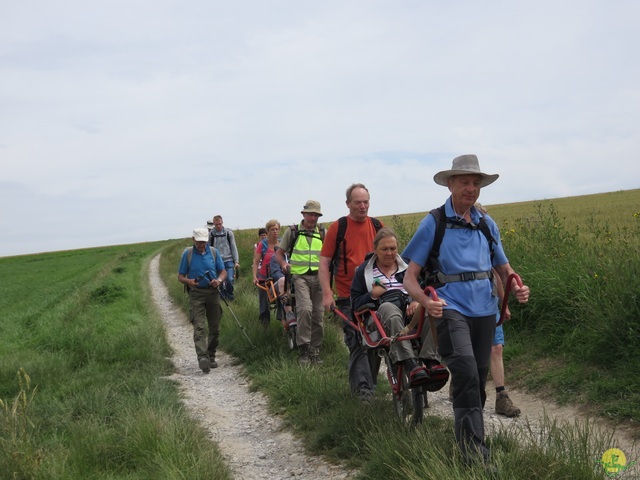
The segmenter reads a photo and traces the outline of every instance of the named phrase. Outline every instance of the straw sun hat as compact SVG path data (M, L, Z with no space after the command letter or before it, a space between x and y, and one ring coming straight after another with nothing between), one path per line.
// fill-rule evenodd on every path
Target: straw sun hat
M435 183L442 186L448 186L448 180L452 177L458 175L478 175L482 177L480 187L484 187L494 182L500 176L497 174L489 174L483 173L480 169L477 156L472 154L468 154L459 156L453 159L452 165L451 169L438 172L434 177Z

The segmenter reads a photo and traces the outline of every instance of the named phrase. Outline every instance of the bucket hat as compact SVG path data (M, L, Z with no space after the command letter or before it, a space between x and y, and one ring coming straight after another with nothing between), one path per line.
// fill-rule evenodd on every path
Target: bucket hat
M435 183L442 186L448 186L448 181L452 176L461 175L478 175L482 177L480 187L484 187L494 182L500 176L497 174L491 174L483 173L480 169L477 156L472 154L467 154L456 157L453 160L451 169L438 172L434 177Z
M315 213L321 216L323 215L321 211L321 206L319 202L314 200L308 200L304 206L301 212L302 213Z

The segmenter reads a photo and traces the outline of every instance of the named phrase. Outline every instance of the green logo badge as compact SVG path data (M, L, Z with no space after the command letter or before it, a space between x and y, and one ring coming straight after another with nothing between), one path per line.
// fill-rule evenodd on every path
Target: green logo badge
M612 448L604 452L601 459L596 462L601 465L606 475L611 478L616 477L623 473L637 462L634 461L628 464L627 461L626 456L622 450L616 448Z

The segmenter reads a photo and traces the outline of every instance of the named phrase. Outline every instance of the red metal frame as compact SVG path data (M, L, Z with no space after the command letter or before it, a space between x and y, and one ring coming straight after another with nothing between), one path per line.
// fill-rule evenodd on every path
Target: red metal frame
M273 280L270 278L264 281L258 281L257 286L266 292L268 297L269 303L273 303L277 300L278 296L276 292L275 287Z
M513 272L508 278L505 286L504 287L504 296L502 300L501 310L500 314L500 318L496 325L496 326L500 326L505 321L506 307L507 309L509 295L512 288L512 280L516 279L517 286L522 287L523 283L519 275Z
M413 314L419 316L419 321L415 330L404 335L400 335L394 338L387 335L378 317L376 310L370 308L366 308L360 311L354 313L356 319L356 323L347 318L334 304L330 309L342 319L344 323L353 328L361 334L367 347L375 349L380 348L388 349L392 342L418 339L421 338L423 327L425 321L424 308L420 305ZM402 390L402 385L399 379L402 378L403 368L402 364L398 363L395 373L388 368L387 375L393 394L397 396L401 394ZM365 323L366 314L370 314L376 328L372 333L368 332ZM428 295L435 301L439 300L437 293L433 287L428 286L424 289L424 293ZM380 340L374 340L371 335L377 332L380 336Z

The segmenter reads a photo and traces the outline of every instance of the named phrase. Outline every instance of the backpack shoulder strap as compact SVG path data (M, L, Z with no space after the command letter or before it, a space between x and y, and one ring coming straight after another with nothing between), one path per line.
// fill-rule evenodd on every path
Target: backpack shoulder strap
M195 247L188 247L184 250L187 254L187 258L188 266L190 267L193 254L193 251ZM215 247L210 246L210 253L215 264L216 258Z
M347 217L343 216L338 219L338 230L336 238L336 245L333 256L332 263L337 263L337 259L339 255L340 248L343 247L343 253L344 269L346 273L347 268L346 245L344 245L344 239L348 223L347 221Z
M344 239L347 227L347 218L348 217L344 216L338 219L338 230L336 240L336 249L337 249Z
M261 251L261 260L265 258L264 257L268 249L268 243L266 238L264 239L262 239L260 243L261 243L262 246Z
M378 219L374 217L370 217L371 220L374 226L376 233L382 228L382 224L379 219Z
M291 258L294 248L299 236L299 231L298 226L297 224L293 224L289 227L291 231L291 237L290 246L287 252L288 258Z
M497 243L491 232L488 224L484 216L481 216L478 226L480 230L484 235L489 245L490 253L491 263L493 266L494 252L494 245Z
M446 221L445 206L443 205L436 209L431 210L430 214L434 216L434 219L436 223L436 227L433 244L431 250L430 257L438 258L440 252L440 248L444 235L446 228Z
M426 262L421 272L421 276L426 283L427 284L434 284L434 275L440 270L439 261L440 248L446 228L446 221L445 206L443 205L435 209L433 209L428 213L433 216L436 224L433 243Z

